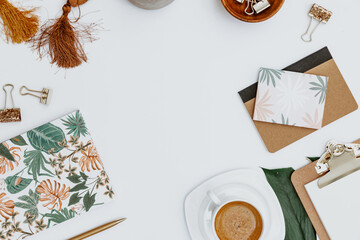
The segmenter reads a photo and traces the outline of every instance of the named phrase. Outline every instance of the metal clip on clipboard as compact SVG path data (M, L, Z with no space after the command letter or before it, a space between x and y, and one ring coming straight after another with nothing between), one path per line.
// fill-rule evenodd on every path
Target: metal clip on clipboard
M317 163L315 169L319 175L324 175L319 178L318 183L319 188L322 188L360 169L360 144L342 143L331 141L326 145L326 150L324 154L320 158Z

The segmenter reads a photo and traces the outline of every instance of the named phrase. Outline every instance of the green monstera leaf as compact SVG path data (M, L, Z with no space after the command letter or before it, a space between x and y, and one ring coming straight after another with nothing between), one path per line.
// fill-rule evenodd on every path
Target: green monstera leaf
M11 176L7 177L5 181L7 186L7 190L12 194L15 194L20 192L26 188L32 181L32 179L30 179L19 177L15 175L16 176Z
M11 161L15 161L14 157L12 155L7 147L2 143L0 145L0 155Z
M66 140L64 132L58 127L50 123L48 123L43 125L28 132L27 135L31 145L37 150L47 153L52 149L54 153L61 151L64 147L59 144L60 143L67 143Z
M312 224L292 184L290 179L291 175L295 170L291 168L286 168L282 169L263 169L267 180L277 196L284 214L285 224L286 231L285 240L293 240L297 239L308 240L316 240L316 234Z
M320 157L308 157L306 158L312 162L316 161L320 159Z

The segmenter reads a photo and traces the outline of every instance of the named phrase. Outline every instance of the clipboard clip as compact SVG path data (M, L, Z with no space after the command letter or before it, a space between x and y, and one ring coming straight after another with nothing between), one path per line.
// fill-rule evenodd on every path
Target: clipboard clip
M319 188L322 188L360 169L360 144L346 143L341 143L334 141L330 141L326 146L326 150L324 154L320 158L317 163L315 167L316 170L319 175L324 175L319 178L318 183Z

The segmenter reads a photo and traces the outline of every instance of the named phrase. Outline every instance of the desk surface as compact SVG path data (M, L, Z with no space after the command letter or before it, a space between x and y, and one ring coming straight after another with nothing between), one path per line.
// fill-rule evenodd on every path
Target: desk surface
M73 70L63 71L51 66L47 59L38 62L37 56L25 45L8 45L0 41L0 84L14 83L17 88L24 84L33 89L48 87L54 89L54 96L49 106L43 106L30 97L20 97L17 91L14 96L16 105L21 107L23 114L23 122L15 124L0 125L1 141L61 116L75 109L81 109L96 143L117 195L116 201L110 204L48 230L36 236L37 240L64 239L116 218L125 216L129 219L117 227L90 239L114 239L141 240L145 239L178 240L189 239L184 218L183 203L185 196L197 185L213 175L236 168L261 166L268 168L291 167L298 168L306 164L305 155L318 156L329 139L352 141L360 136L355 130L360 118L360 111L353 113L274 154L267 152L237 92L255 82L260 67L282 68L323 47L328 46L356 99L360 103L358 58L360 37L357 24L357 12L360 6L358 1L340 5L334 0L317 2L335 13L327 24L321 24L314 36L314 43L301 42L300 36L306 29L309 19L307 15L313 1L286 1L282 9L271 19L261 24L251 24L240 22L227 13L219 0L177 0L166 8L155 11L146 11L135 7L125 0L114 0L100 1L91 0L80 10L84 15L80 21L87 22L102 19L104 30L99 33L99 41L84 46L89 58L89 62ZM60 13L62 2L32 0L24 2L44 7L40 9L42 20Z

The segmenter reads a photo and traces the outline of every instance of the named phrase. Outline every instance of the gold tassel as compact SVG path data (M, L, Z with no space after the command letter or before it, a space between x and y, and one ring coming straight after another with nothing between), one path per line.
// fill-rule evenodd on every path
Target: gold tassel
M39 18L34 13L35 9L25 10L21 10L15 7L10 3L6 0L0 0L0 16L2 20L1 24L3 25L3 29L8 42L10 41L13 43L21 43L28 40L34 36L38 30L39 26Z
M70 5L73 7L77 7L87 2L89 0L69 0Z
M78 66L83 62L87 62L87 57L82 46L82 42L95 40L91 34L95 29L97 25L95 23L85 26L80 25L76 22L71 22L68 17L71 10L71 4L69 0L63 7L63 13L61 17L55 20L50 21L42 26L41 29L37 35L31 39L32 47L39 53L40 59L45 55L50 55L51 63L56 65L61 68L73 68Z

